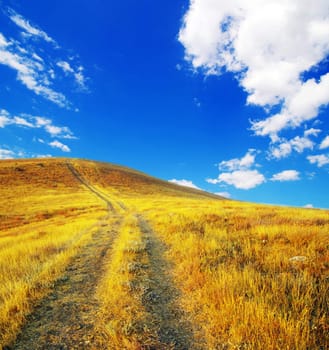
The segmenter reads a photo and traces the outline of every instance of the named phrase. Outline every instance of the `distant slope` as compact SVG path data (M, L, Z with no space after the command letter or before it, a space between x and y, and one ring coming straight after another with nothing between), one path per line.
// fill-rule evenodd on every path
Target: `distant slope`
M117 195L128 196L136 195L140 194L145 195L150 195L159 194L163 195L189 197L200 199L224 199L220 197L203 191L177 185L155 178L143 173L129 168L108 163L77 159L55 158L42 159L26 159L4 160L0 161L0 184L9 188L12 186L24 186L24 191L29 191L29 188L34 191L36 186L39 188L55 189L80 187L81 185L68 166L69 163L79 172L88 183L105 188L111 188Z

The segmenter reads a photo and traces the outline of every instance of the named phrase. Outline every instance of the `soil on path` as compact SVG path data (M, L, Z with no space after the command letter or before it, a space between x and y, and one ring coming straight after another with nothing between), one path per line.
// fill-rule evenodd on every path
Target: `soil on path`
M192 328L187 320L187 316L178 304L179 292L173 283L171 273L172 268L165 257L166 246L160 241L146 220L141 215L137 215L142 234L142 238L146 246L146 254L148 255L149 263L147 270L148 280L142 280L144 292L142 298L143 305L149 316L148 322L152 330L153 328L155 339L155 346L145 347L145 349L168 349L187 350L193 348L193 339Z
M98 303L95 294L97 285L104 272L104 259L111 247L120 225L121 219L115 212L112 204L109 199L92 187L71 164L67 163L68 168L76 179L89 190L102 200L107 205L109 212L107 217L99 222L99 229L94 233L90 242L80 250L78 254L73 258L62 276L56 281L51 293L41 300L28 317L12 348L20 350L57 349L106 349L105 342L106 335L95 327L97 317Z
M96 288L104 270L103 261L112 244L120 223L119 217L114 224L105 222L101 223L98 231L94 234L92 239L71 262L60 279L56 281L53 291L36 306L33 313L28 316L26 323L12 348L18 350L37 349L62 349L106 349L106 336L94 327L97 316L98 304L95 294Z
M99 303L96 297L96 288L104 273L109 253L124 216L117 214L110 200L86 181L78 171L69 162L67 165L72 174L83 185L106 203L109 210L108 218L99 223L99 229L94 233L90 242L73 258L63 274L55 283L52 292L40 301L28 317L25 324L12 347L7 349L26 350L45 350L92 349L103 350L111 348L104 328L97 328ZM188 350L193 348L193 335L185 314L178 306L179 291L174 287L170 274L171 268L165 258L165 245L157 238L156 234L141 215L137 215L138 221L146 248L149 263L145 271L147 278L141 278L137 283L143 292L141 301L148 315L145 326L149 326L153 334L153 346L141 345L141 349L157 350L170 349Z

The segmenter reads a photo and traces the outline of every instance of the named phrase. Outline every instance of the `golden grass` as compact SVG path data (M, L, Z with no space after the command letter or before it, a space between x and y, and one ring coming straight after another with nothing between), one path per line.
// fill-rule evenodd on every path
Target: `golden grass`
M112 201L118 216L122 217L123 223L107 257L106 272L99 285L97 295L100 303L98 327L105 329L108 339L108 349L126 349L163 348L156 335L158 330L146 308L143 294L151 280L150 269L143 267L152 265L147 248L147 242L134 213L140 213L151 223L155 243L167 248L162 257L171 268L168 272L179 297L174 302L184 311L192 326L191 349L329 349L329 212L323 210L284 208L223 200L214 200L196 191L185 190L145 176L132 170L100 163L72 160L73 165L93 187ZM65 160L5 162L0 164L1 197L0 208L0 329L0 344L13 339L34 303L48 291L70 260L91 237L90 227L105 213L105 204L78 181L68 170Z
M8 343L14 339L18 330L25 320L26 315L30 312L34 303L48 292L57 278L61 275L69 261L90 238L93 232L93 226L101 216L106 214L105 207L97 198L77 185L66 172L65 165L47 173L53 182L57 176L61 175L55 184L62 190L55 190L49 189L48 179L41 175L36 171L40 165L27 163L20 164L19 176L27 176L25 181L14 176L5 176L6 172L12 175L9 168L2 164L1 171L5 186L1 186L0 193L2 200L0 204L1 223L0 230L0 346ZM46 165L40 168L45 169Z
M148 244L139 227L137 217L131 214L127 214L110 255L106 274L100 284L98 291L98 297L101 303L101 307L99 312L100 322L108 337L108 349L143 349L148 348L161 349L163 348L160 342L157 338L156 329L149 314L146 309L143 300L149 288L150 282L150 262L148 252Z
M325 348L329 347L329 308L328 304L329 296L329 217L328 212L324 211L269 207L229 201L217 202L205 201L172 201L159 207L151 203L136 203L140 210L143 209L158 235L168 246L167 259L174 263L174 279L181 292L181 307L191 315L196 340L195 347L203 349L306 349ZM302 258L290 259L297 256Z

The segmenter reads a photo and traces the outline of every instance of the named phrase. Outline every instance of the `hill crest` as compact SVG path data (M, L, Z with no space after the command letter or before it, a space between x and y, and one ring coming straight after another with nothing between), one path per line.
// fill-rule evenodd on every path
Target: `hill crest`
M34 159L22 159L2 160L0 163L0 182L6 186L22 186L31 187L35 186L52 189L64 187L73 187L80 186L80 182L72 172L72 167L84 178L86 182L97 186L106 187L110 187L120 195L139 194L148 195L163 194L171 196L195 197L197 199L207 198L220 200L224 198L204 191L174 184L164 180L159 179L137 170L125 166L104 162L72 158L36 158Z

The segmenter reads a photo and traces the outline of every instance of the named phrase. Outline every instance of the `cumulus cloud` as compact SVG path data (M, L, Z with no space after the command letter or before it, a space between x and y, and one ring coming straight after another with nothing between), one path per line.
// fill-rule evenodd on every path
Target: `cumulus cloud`
M325 137L321 143L319 147L321 149L325 149L329 147L329 135Z
M273 175L271 179L273 181L277 181L281 182L288 181L295 181L300 180L299 173L298 171L294 170L286 170L284 171L283 171Z
M49 145L54 148L57 148L63 151L64 152L69 152L71 151L69 147L66 145L57 140L55 140L51 142L50 141Z
M246 169L251 167L255 162L256 152L257 151L253 149L249 149L246 154L246 155L241 158L235 158L227 161L223 161L219 164L219 168L222 170L227 170L231 171L239 169Z
M0 159L11 159L15 157L15 153L13 151L6 149L1 149L0 147Z
M296 136L290 140L282 139L279 141L281 142L271 146L269 152L270 156L277 159L284 158L290 155L293 150L297 152L297 153L301 153L306 149L313 149L315 144L309 137L304 137Z
M207 178L206 181L207 182L211 184L215 184L214 185L218 183L218 179Z
M321 167L325 165L329 164L329 159L328 155L322 154L321 155L317 155L309 156L307 158L311 164L314 164L318 166L319 167Z
M293 148L296 152L301 153L306 149L313 149L314 145L314 142L310 140L310 139L306 137L301 137L297 136L290 141L290 142Z
M215 184L226 183L224 184L232 185L237 188L247 190L255 187L265 182L266 180L263 174L256 170L249 169L255 165L256 150L250 148L247 153L241 158L235 158L227 161L223 161L219 163L219 170L222 171L216 179L206 179L207 183Z
M290 142L285 141L287 142L283 142L276 146L272 146L269 151L270 156L274 158L279 159L284 158L290 155L292 151L292 147L290 143Z
M257 170L239 170L235 171L226 173L221 173L218 178L217 183L225 183L229 185L232 185L237 188L246 190L254 188L259 185L265 182L265 177Z
M304 135L305 137L312 136L318 136L318 134L323 130L319 129L311 128L306 130L305 129Z
M182 180L172 179L170 180L168 181L170 182L181 186L197 189L201 190L200 189L200 188L195 185L192 181L183 179Z
M185 48L185 57L195 69L200 69L206 74L220 74L225 71L234 72L241 86L248 94L247 103L261 106L270 114L274 106L277 113L272 113L265 120L252 121L252 129L256 135L269 136L275 141L282 130L288 128L295 128L308 121L317 117L321 108L329 103L329 73L321 74L318 79L306 78L308 73L324 60L329 55L329 8L326 0L316 0L311 3L303 0L261 0L255 1L233 0L229 1L197 0L190 0L190 6L184 17L183 24L179 34L179 40Z

